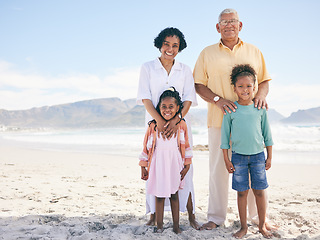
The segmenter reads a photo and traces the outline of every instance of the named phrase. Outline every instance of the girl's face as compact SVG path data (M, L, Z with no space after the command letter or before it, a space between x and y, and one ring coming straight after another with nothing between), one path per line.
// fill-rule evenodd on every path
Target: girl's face
M179 110L179 107L176 102L176 99L172 97L167 97L163 99L162 100L160 104L160 111L161 115L164 119L168 121L172 119L176 114Z
M240 102L249 103L252 101L253 97L254 89L255 89L254 85L254 81L252 77L253 76L239 76L241 77L237 77L237 80L234 87L234 90L237 95Z
M165 38L165 39L160 50L161 52L161 58L167 60L173 61L176 55L178 54L179 50L180 41L178 37L176 36L169 36Z

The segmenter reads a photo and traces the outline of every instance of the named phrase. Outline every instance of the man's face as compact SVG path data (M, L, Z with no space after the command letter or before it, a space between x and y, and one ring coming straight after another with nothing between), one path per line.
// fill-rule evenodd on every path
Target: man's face
M217 23L216 27L218 32L221 34L221 39L227 41L235 41L238 39L238 35L242 28L242 22L238 21L237 15L233 13L229 13L227 14L223 14L221 17L220 23Z

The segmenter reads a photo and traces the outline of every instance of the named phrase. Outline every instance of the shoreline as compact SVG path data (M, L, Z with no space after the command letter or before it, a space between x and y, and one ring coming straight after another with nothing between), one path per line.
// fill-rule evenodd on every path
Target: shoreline
M235 191L229 188L229 202L227 218L224 226L212 231L196 231L189 226L187 213L180 213L180 225L183 234L175 235L172 231L172 224L171 213L166 211L164 221L165 231L159 235L153 233L153 228L144 225L149 216L145 214L145 182L140 179L140 171L137 158L125 156L103 154L49 151L1 145L0 170L1 193L0 198L0 234L4 239L17 238L28 239L33 238L65 239L75 237L83 239L97 238L102 239L209 239L213 237L217 239L229 238L238 229L239 223ZM320 211L320 198L318 192L320 185L320 165L292 165L274 164L268 172L269 218L280 227L277 232L282 238L291 239L306 239L320 237ZM196 203L196 217L199 223L205 223L208 197L208 160L198 159L197 155L203 152L196 152L194 160L194 180ZM248 233L244 239L262 239L255 226L250 226Z

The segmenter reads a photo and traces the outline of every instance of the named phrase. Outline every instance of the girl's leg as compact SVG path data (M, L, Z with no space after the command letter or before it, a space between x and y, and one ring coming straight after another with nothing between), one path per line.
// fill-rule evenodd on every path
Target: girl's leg
M160 231L160 233L163 229L163 222L164 208L164 204L165 198L160 198L156 197L156 215L157 227L157 231Z
M170 200L172 214L173 224L173 231L178 234L179 233L181 233L181 231L179 227L179 201L178 192L175 192L177 193L171 195Z
M199 224L196 220L195 218L195 214L193 212L193 206L191 192L190 193L188 199L187 205L187 209L189 218L189 222L192 227L197 230L200 230L201 226Z
M263 190L257 190L253 189L253 192L255 196L256 200L258 214L259 220L259 230L264 237L266 238L270 238L272 237L272 233L267 230L266 225L266 221L265 223L266 217L266 208L267 208L265 195L265 191Z
M241 225L241 229L232 235L236 238L241 238L246 235L248 227L247 224L247 197L249 189L245 191L241 192L238 192L237 196L238 208L240 220Z

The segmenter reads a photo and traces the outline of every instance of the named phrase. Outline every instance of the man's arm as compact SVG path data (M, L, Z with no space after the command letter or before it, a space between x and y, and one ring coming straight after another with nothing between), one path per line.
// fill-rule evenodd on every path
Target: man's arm
M207 102L215 104L219 107L224 114L226 114L225 110L227 110L230 114L232 110L234 113L237 107L234 102L231 101L223 98L220 96L214 93L206 86L202 84L195 83L195 88L197 93L201 98ZM213 99L215 96L219 96L221 98L216 102L214 102Z
M266 101L266 98L269 91L269 81L263 81L265 82L261 82L258 86L258 91L254 99L255 107L257 107L259 109L264 108L268 109L268 105Z

